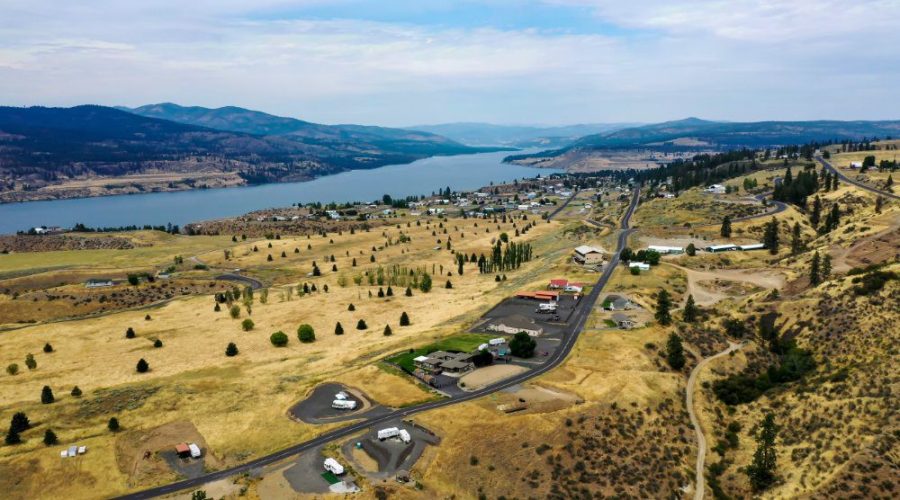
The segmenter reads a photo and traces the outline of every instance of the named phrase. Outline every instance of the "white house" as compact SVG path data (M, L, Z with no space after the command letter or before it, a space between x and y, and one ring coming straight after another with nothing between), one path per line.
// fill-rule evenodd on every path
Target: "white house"
M705 191L709 193L716 194L724 194L726 191L726 187L723 185L718 184L714 184L708 187L707 187Z
M669 254L681 254L685 251L683 247L666 246L654 245L649 245L647 249L652 250L664 255Z
M642 271L649 271L650 269L650 264L645 262L629 262L629 268L637 268Z
M603 264L603 255L601 251L595 247L591 246L583 245L575 248L573 258L576 263L583 265Z
M735 245L731 244L725 244L721 245L706 246L705 251L712 253L737 250L739 247Z

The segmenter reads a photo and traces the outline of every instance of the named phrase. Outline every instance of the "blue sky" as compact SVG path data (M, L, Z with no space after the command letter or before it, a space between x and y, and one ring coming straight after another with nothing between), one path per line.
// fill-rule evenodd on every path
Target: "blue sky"
M85 103L136 105L166 101L210 107L236 105L318 122L400 125L462 121L531 124L637 121L652 122L692 116L731 120L796 119L900 119L900 6L896 0L627 0L491 0L487 1L235 0L129 0L4 0L0 26L0 93L3 105L70 105Z

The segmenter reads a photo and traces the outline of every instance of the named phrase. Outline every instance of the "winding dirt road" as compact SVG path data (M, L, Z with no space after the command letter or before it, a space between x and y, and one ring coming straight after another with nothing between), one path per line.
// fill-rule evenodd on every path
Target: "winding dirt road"
M705 477L704 473L706 452L708 447L705 436L694 407L694 395L697 378L702 369L710 362L720 357L725 356L743 347L743 344L730 343L728 348L712 356L703 359L692 371L689 377L686 388L686 405L689 415L691 423L694 428L697 437L698 445L698 451L696 463L696 472L694 500L702 500L705 493Z

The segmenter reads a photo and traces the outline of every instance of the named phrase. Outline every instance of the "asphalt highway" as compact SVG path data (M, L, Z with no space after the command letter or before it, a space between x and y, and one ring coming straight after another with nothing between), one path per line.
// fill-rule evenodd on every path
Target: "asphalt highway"
M816 156L816 160L826 168L834 173L843 181L863 189L882 196L896 200L900 200L900 196L868 186L862 183L849 178L831 164L831 163L820 156Z
M556 349L547 361L536 368L482 389L440 400L396 410L390 413L327 432L313 439L297 444L263 457L258 458L237 466L213 472L196 478L183 480L173 483L121 496L121 499L140 500L153 498L185 490L197 488L208 483L248 472L254 469L273 464L318 447L335 440L346 437L371 427L398 419L405 419L415 414L465 402L520 384L551 370L563 362L571 351L583 329L589 315L619 262L619 253L627 244L627 238L634 230L629 227L630 220L639 202L640 187L636 187L630 204L620 224L621 231L618 236L616 252L588 295L583 298L580 308L574 312L560 347ZM564 208L574 196L551 214L551 218Z

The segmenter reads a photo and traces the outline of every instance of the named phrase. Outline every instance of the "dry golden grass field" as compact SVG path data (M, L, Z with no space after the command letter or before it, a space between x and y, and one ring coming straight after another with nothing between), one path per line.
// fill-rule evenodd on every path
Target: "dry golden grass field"
M23 497L64 495L74 497L106 496L175 479L153 456L155 474L135 473L133 461L115 450L164 447L161 441L139 445L139 437L171 422L189 422L205 440L217 466L232 465L308 438L330 427L301 424L287 418L286 410L320 382L333 380L351 384L382 404L401 406L436 397L408 379L377 367L378 360L391 353L460 332L482 312L523 286L544 286L552 271L546 262L566 262L573 241L560 233L561 224L540 221L523 236L513 235L532 221L495 222L483 219L409 220L375 230L232 243L227 237L162 237L150 247L67 256L67 269L109 270L167 266L175 254L194 258L214 269L239 269L270 282L266 304L257 290L250 312L241 302L239 319L231 319L226 303L216 313L211 293L179 296L151 309L115 312L96 317L17 328L0 336L0 364L18 363L19 374L0 376L2 418L8 420L14 411L25 411L36 427L23 433L23 445L0 447L0 468L7 485ZM512 240L533 242L537 258L498 283L492 275L480 275L475 264L466 264L464 274L459 277L453 254L446 249L448 238L456 251L484 254L501 232L507 232ZM393 297L378 298L378 290L389 286L369 285L366 273L376 276L378 267L388 271L395 265L423 269L433 276L433 288L428 294L414 288L407 298L403 284L392 285ZM88 445L91 452L78 459L76 472L63 478L61 472L77 464L59 460L59 448L76 443ZM54 257L30 254L4 264L9 271L48 264ZM306 345L297 340L296 329L302 322L314 326L317 341ZM268 336L279 329L290 337L287 347L275 348ZM44 447L40 438L49 427L59 436L60 446ZM51 386L57 401L46 406L40 402L41 387ZM108 418L118 417L124 430L114 434L105 429ZM135 364L143 358L151 365L149 373L136 373ZM225 357L225 346L234 341L240 352L236 357ZM23 359L31 352L38 363L35 370L26 369ZM300 296L301 284L316 285L317 291ZM399 316L406 311L412 326L399 327ZM306 277L315 260L323 275ZM243 332L241 321L251 317L255 328ZM343 336L333 334L337 321L345 327ZM84 392L77 398L69 394L76 385ZM368 330L355 329L360 318L368 324ZM129 326L137 332L134 339L124 337ZM391 325L393 336L383 336L384 325ZM44 343L51 343L55 352L43 353ZM135 234L135 238L151 239L151 234ZM401 232L411 241L399 243ZM289 283L284 276L302 278ZM226 261L224 248L232 254ZM58 482L41 478L59 477Z

